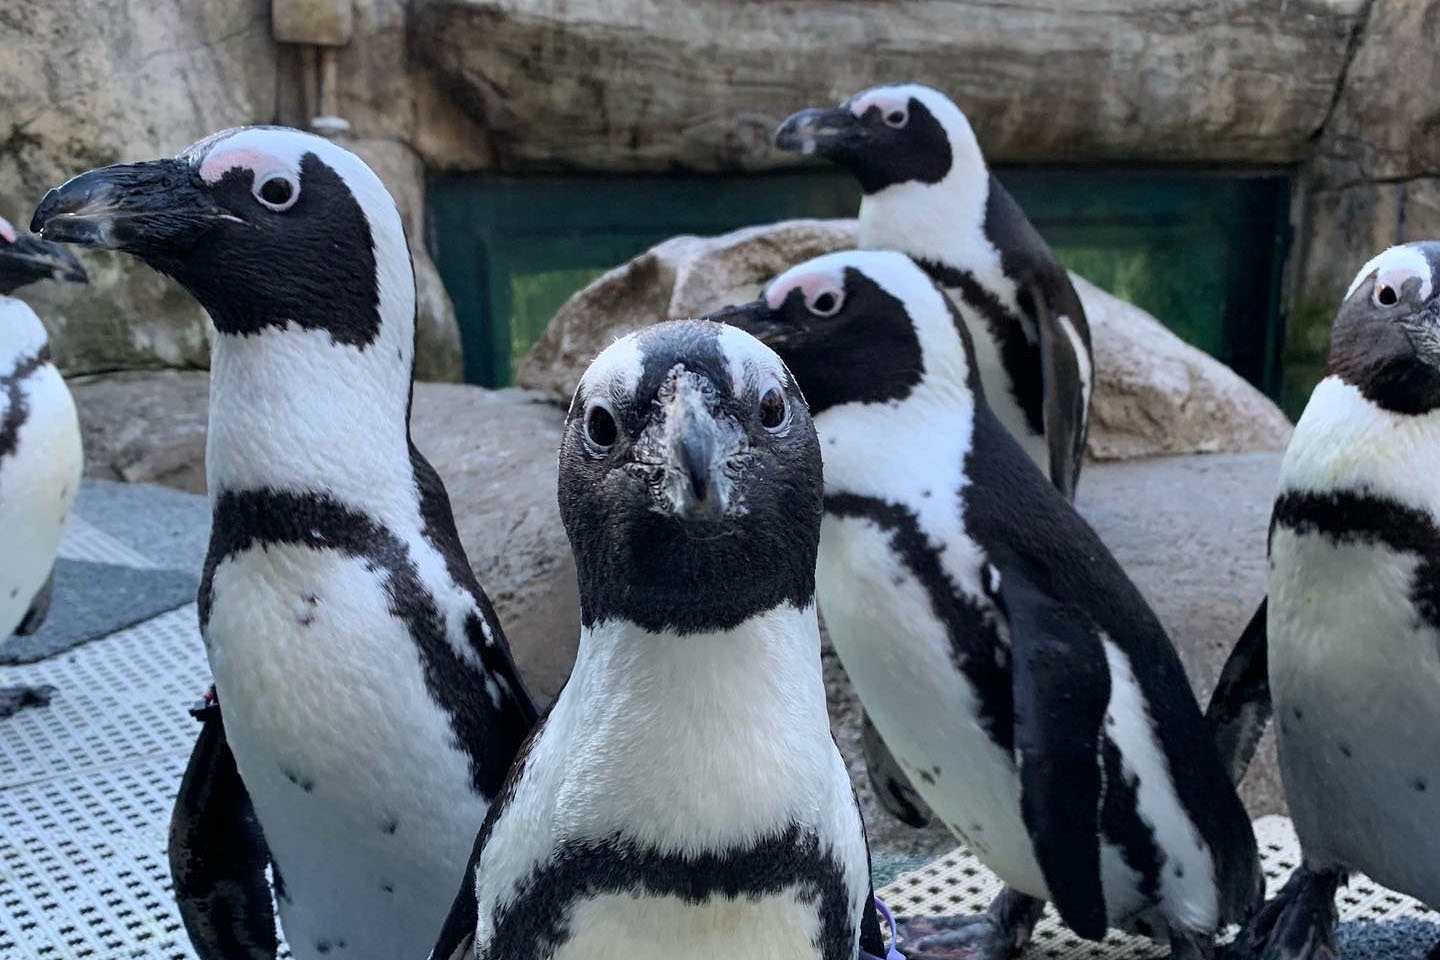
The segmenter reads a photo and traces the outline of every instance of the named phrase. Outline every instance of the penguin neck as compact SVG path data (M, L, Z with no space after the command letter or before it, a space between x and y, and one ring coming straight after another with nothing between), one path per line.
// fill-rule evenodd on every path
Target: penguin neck
M0 377L7 375L20 362L33 360L48 350L48 336L42 323L27 304L12 296L0 295Z
M693 848L702 837L712 846L773 832L777 825L803 816L831 774L834 760L821 664L818 624L813 603L802 610L783 604L727 631L683 635L656 634L624 621L602 621L582 630L575 667L545 728L562 742L577 817L620 821L589 825L598 830L620 829L669 848Z
M984 229L991 177L972 136L969 144L952 145L952 168L937 184L909 181L889 186L862 198L859 216L859 248L864 249L899 250L917 259L971 269L975 263L986 263L993 257L998 268L998 253L986 236Z
M378 338L362 348L336 343L324 328L268 327L250 335L217 334L212 353L209 426L206 457L208 485L212 501L222 493L261 489L325 495L393 524L416 516L418 500L410 457L408 416L413 377L413 323L395 323L383 317Z

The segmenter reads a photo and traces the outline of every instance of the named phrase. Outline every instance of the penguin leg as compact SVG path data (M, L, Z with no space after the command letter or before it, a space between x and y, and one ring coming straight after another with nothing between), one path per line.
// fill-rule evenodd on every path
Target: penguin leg
M862 748L871 785L878 801L887 811L903 823L918 828L927 826L934 814L915 789L906 774L883 741L868 715L862 709Z
M168 851L174 888L181 917L200 960L276 960L278 945L271 891L264 872L271 859L259 824L225 736L219 705L214 702L213 692L190 712L204 723L180 785L171 821Z
M42 625L46 618L52 601L54 589L54 573L53 568L44 583L32 599L25 615L15 629L15 634L19 636L30 636Z
M1169 930L1169 938L1171 949L1171 960L1213 960L1216 954L1214 933L1197 933L1173 927Z
M908 960L1008 960L1019 954L1029 941L1035 924L1043 913L1045 901L1027 895L1007 886L992 902L984 914L960 917L925 917L899 921L901 948Z
M7 718L27 707L47 707L56 691L55 687L47 685L41 686L22 686L0 687L0 719Z
M1248 946L1250 955L1257 960L1334 960L1336 953L1334 934L1338 919L1335 898L1338 887L1346 877L1338 870L1317 870L1302 862L1274 899L1262 907L1235 941Z

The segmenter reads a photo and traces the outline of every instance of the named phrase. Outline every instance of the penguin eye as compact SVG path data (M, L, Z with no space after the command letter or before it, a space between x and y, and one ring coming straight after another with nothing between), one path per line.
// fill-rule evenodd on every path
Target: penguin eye
M901 109L893 109L885 114L883 119L886 124L893 128L903 128L908 121L908 112Z
M810 311L816 315L828 317L837 314L843 304L844 297L841 292L833 290L823 290L813 297L807 305Z
M618 435L618 428L612 413L598 400L588 410L585 420L585 434L588 441L595 447L602 450L607 449L614 443Z
M778 432L784 425L788 417L788 405L783 391L778 383L772 383L762 394L759 403L759 418L762 425L769 431L773 433Z
M1375 288L1374 293L1374 300L1377 305L1386 307L1395 305L1399 301L1399 297L1398 293L1394 287L1388 284L1382 283L1378 283Z
M281 173L273 173L261 178L257 178L253 194L260 204L275 212L282 212L291 208L299 198L299 185L292 175Z

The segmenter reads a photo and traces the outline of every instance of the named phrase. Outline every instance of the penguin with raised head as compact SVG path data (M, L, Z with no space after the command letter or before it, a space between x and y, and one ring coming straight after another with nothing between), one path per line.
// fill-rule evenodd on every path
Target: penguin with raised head
M265 867L272 869L281 925L293 956L305 960L415 956L432 943L466 863L466 851L536 715L495 616L464 555L442 481L411 442L409 424L415 354L415 281L401 217L379 178L355 155L326 139L286 128L228 130L201 141L175 158L94 169L49 192L36 212L32 228L55 240L126 251L177 280L205 306L215 324L206 466L214 525L198 598L201 626L218 695L187 768L172 822L171 863L183 918L202 957L274 957L277 939Z
M29 635L39 628L48 613L53 591L53 567L68 516L78 490L83 466L81 434L73 398L51 358L47 331L29 306L12 295L22 287L41 280L87 283L87 274L70 250L20 232L0 217L0 539L0 641L13 634ZM51 687L0 686L0 718L23 707L45 705L53 691Z
M1063 267L1012 197L990 172L967 117L944 93L919 83L875 87L858 93L835 109L808 109L792 115L779 127L774 141L779 149L822 156L855 175L863 191L859 215L859 246L863 249L898 250L916 260L951 296L973 340L977 370L992 411L1064 495L1072 500L1085 446L1093 385L1090 334L1083 307Z
M1209 957L1217 930L1247 917L1263 892L1256 846L1244 808L1226 778L1177 655L1158 620L1101 541L1028 457L987 405L966 329L943 291L910 259L896 252L846 251L797 265L771 282L760 300L713 315L752 333L780 354L808 398L825 460L825 509L817 574L817 596L832 641L863 705L921 798L1007 886L984 916L910 920L902 947L911 960L960 957L999 960L1019 951L1048 900L1077 935L1098 941L1112 925L1168 936L1176 957Z
M822 493L820 449L800 390L775 354L732 326L677 320L646 328L609 346L587 369L572 400L559 453L559 503L578 569L583 624L577 661L569 681L525 747L475 843L471 868L431 957L437 960L668 960L743 957L759 960L847 960L884 952L871 901L868 856L859 809L829 727L813 593Z
M1262 959L1334 958L1337 888L1353 871L1440 909L1440 617L1440 241L1395 246L1367 262L1350 285L1333 326L1327 374L1315 389L1286 448L1270 527L1268 595L1268 679L1274 705L1281 775L1304 859L1281 892L1256 918L1240 940Z

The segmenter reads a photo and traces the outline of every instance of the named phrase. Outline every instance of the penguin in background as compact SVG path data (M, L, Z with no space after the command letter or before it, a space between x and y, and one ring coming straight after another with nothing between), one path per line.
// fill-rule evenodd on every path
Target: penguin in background
M1268 690L1273 697L1280 767L1303 859L1279 895L1262 910L1237 942L1264 960L1335 957L1336 891L1354 871L1440 910L1440 618L1440 242L1418 242L1390 248L1363 266L1346 293L1333 327L1326 377L1318 384L1298 422L1283 460L1270 529L1268 595Z
M582 616L579 655L570 679L524 748L474 845L472 863L431 957L435 960L711 960L717 958L851 960L885 954L871 894L868 853L859 808L828 723L814 595L822 490L820 450L804 399L790 374L772 352L732 326L676 320L646 328L607 347L584 374L570 406L559 456L559 503L578 569Z
M0 541L0 643L8 636L33 634L47 617L53 593L53 566L71 507L79 488L83 466L82 440L74 400L51 358L47 331L29 306L12 295L22 287L44 279L76 283L87 283L87 274L70 250L19 232L0 217ZM23 707L46 705L54 691L51 687L0 686L0 717L7 717Z
M991 174L967 117L944 93L919 83L875 87L858 93L834 109L805 109L784 120L774 137L777 149L824 157L854 175L864 192L859 213L859 246L863 249L898 250L917 261L949 294L969 332L976 354L976 367L992 411L1067 499L1073 499L1085 447L1093 386L1091 342L1084 309L1063 267L1012 197Z
M806 392L825 459L825 509L817 574L817 597L834 645L863 705L920 798L1007 885L984 916L910 919L902 947L911 960L1013 957L1025 944L1047 900L1077 935L1098 941L1112 925L1168 938L1176 958L1210 957L1218 930L1247 918L1264 894L1256 846L1247 815L1225 774L1176 653L1156 617L1103 544L988 407L970 340L949 299L921 268L899 252L845 251L800 264L772 281L760 300L712 315L754 334L778 353Z
M402 221L383 183L358 157L326 139L282 127L227 130L199 142L176 158L93 169L47 194L31 225L49 239L128 252L183 284L215 322L206 464L214 527L197 603L218 700L197 711L205 722L181 785L171 826L170 863L186 928L202 958L274 958L277 944L268 868L286 941L298 960L418 956L434 939L466 862L466 852L536 716L493 611L463 553L443 483L409 438L415 352L415 281Z

